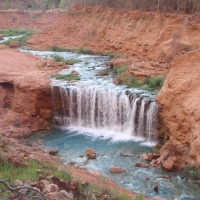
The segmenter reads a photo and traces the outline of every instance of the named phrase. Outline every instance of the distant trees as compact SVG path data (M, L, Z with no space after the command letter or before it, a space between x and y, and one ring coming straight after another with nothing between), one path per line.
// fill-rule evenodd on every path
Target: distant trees
M130 9L135 10L137 9L145 11L152 11L167 12L188 13L195 13L200 11L200 0L71 0L70 3L72 7L77 6L96 6L111 7L119 9Z
M10 0L0 0L0 8L3 9L10 9L8 8L17 9L21 8L27 9L25 8L32 9L43 9L61 8L68 9L72 7L81 6L95 6L110 7L118 9L126 9L137 10L148 11L169 12L184 13L188 13L190 14L200 12L200 0L31 0L20 0L16 1Z

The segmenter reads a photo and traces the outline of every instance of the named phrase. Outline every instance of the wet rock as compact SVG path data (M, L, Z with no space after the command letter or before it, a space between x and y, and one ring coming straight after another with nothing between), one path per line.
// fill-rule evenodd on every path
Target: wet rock
M149 167L149 165L145 163L139 162L137 162L135 166L138 167L145 168Z
M166 170L168 171L172 171L174 166L174 161L171 159L167 159L169 160L165 160L162 164L162 167Z
M8 46L11 48L15 48L19 47L20 43L17 41L11 41Z
M81 157L81 158L85 156L82 154L78 156Z
M96 152L91 148L86 148L86 153L88 158L93 159L97 158L96 157Z
M131 150L127 150L123 149L121 151L120 149L120 153L122 156L129 157L134 157L134 155Z
M58 149L52 149L48 151L49 155L54 156L58 154Z
M146 180L150 180L149 177L145 177Z
M115 166L111 166L110 168L110 172L113 173L124 173L126 171L122 168L116 167Z
M145 160L148 161L149 159L148 155L145 153L140 156Z
M154 191L158 192L158 185L155 185L154 187Z
M38 140L37 142L39 145L43 145L43 141L42 140Z
M156 167L158 163L159 162L155 159L153 159L150 164L152 167Z
M122 83L122 79L119 77L115 79L113 83L117 85L120 85L118 84Z
M4 36L4 34L0 34L0 40L2 40Z
M78 75L80 74L77 72L78 71L72 70L71 74Z

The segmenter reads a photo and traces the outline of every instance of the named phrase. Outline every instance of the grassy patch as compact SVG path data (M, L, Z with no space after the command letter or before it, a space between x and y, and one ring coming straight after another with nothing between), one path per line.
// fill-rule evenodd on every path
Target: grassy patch
M77 49L77 53L82 54L92 54L92 50L91 49L83 48L84 47L80 47Z
M196 180L200 180L200 168L193 166L184 166L183 169L192 179Z
M102 70L97 73L101 76L105 76L109 75L109 71L106 69L104 70Z
M17 47L25 46L27 43L28 36L29 36L35 33L35 31L28 29L10 29L2 30L1 28L0 33L0 34L4 34L6 37L13 36L24 35L24 36L17 38L8 40L0 44L8 45L11 43L9 42L15 41L19 42L19 45Z
M51 55L51 58L56 62L65 62L65 59L62 57L58 55Z
M0 34L4 34L5 37L13 36L24 35L29 36L35 33L35 31L30 29L21 29L12 28L8 29L0 29Z
M62 179L67 182L69 182L72 178L71 173L67 173L66 171L58 170L58 168L54 165L50 163L44 162L41 163L37 161L33 160L32 161L28 160L30 161L24 161L24 163L23 164L27 167L17 167L12 164L13 163L5 162L0 162L1 179L3 179L10 183L14 180L29 180L32 182L39 181L39 178L43 175L47 177L52 175L55 177ZM3 184L0 184L0 189L5 196L8 196L10 192L7 189Z
M69 81L76 80L80 80L80 77L78 75L72 74L68 74L66 75L59 75L53 76L58 80L63 80L61 79Z
M116 77L120 77L122 80L122 84L127 85L129 87L141 87L143 89L151 91L156 90L154 91L159 91L162 87L164 83L165 77L158 76L144 79L142 80L138 80L134 75L127 72L126 71L126 66L122 65L123 66L114 66L112 69Z
M83 61L79 59L66 59L65 62L71 63L75 64L73 63L79 63Z
M70 49L58 47L59 46L52 46L50 49L50 51L57 52L69 52L70 50Z

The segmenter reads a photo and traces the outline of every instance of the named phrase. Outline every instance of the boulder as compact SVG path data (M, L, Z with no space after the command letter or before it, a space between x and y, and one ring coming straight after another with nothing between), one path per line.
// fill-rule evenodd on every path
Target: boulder
M50 184L45 188L44 193L47 193L45 194L52 192L58 192L59 190L58 186L55 184Z
M158 185L155 185L154 187L154 191L158 192Z
M49 155L54 156L58 154L58 149L54 149L56 148L52 149L48 151Z
M77 72L78 71L72 70L71 74L78 75L80 74Z
M137 162L135 166L138 167L145 168L149 167L149 165L145 163L139 162Z
M17 41L11 41L8 46L11 48L15 48L19 47L20 43Z
M39 181L39 183L45 191L46 188L47 189L50 184L50 182L48 180L44 179L43 179Z
M172 159L168 159L166 160L162 163L162 167L166 170L168 171L172 171L174 166L174 161Z
M113 83L117 85L120 85L118 84L122 83L122 79L119 77L115 79Z
M110 172L113 173L124 173L126 171L122 168L116 167L115 166L111 166L110 168Z
M86 153L88 158L93 159L97 158L96 157L96 152L91 148L86 148Z
M4 34L0 34L0 40L2 40L4 36Z

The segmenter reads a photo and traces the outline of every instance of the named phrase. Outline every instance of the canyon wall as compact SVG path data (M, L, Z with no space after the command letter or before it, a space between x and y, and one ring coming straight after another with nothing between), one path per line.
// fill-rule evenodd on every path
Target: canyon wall
M49 48L56 46L73 49L82 47L90 49L95 53L107 54L111 53L115 55L115 59L119 59L128 65L130 73L137 75L136 68L149 76L163 75L167 77L163 87L155 99L160 105L160 124L159 137L173 141L178 142L183 149L179 152L184 159L180 160L183 164L190 163L200 165L200 159L198 154L199 146L199 110L198 106L199 92L199 52L198 48L200 43L199 28L199 15L188 16L190 15L181 15L134 11L123 11L98 7L87 7L83 8L77 8L72 10L67 14L55 25L46 29L31 37L28 42L31 47L36 48ZM173 153L169 154L164 158L167 159L171 156L177 156ZM166 146L169 152L174 150ZM122 56L123 54L123 58L118 58Z

